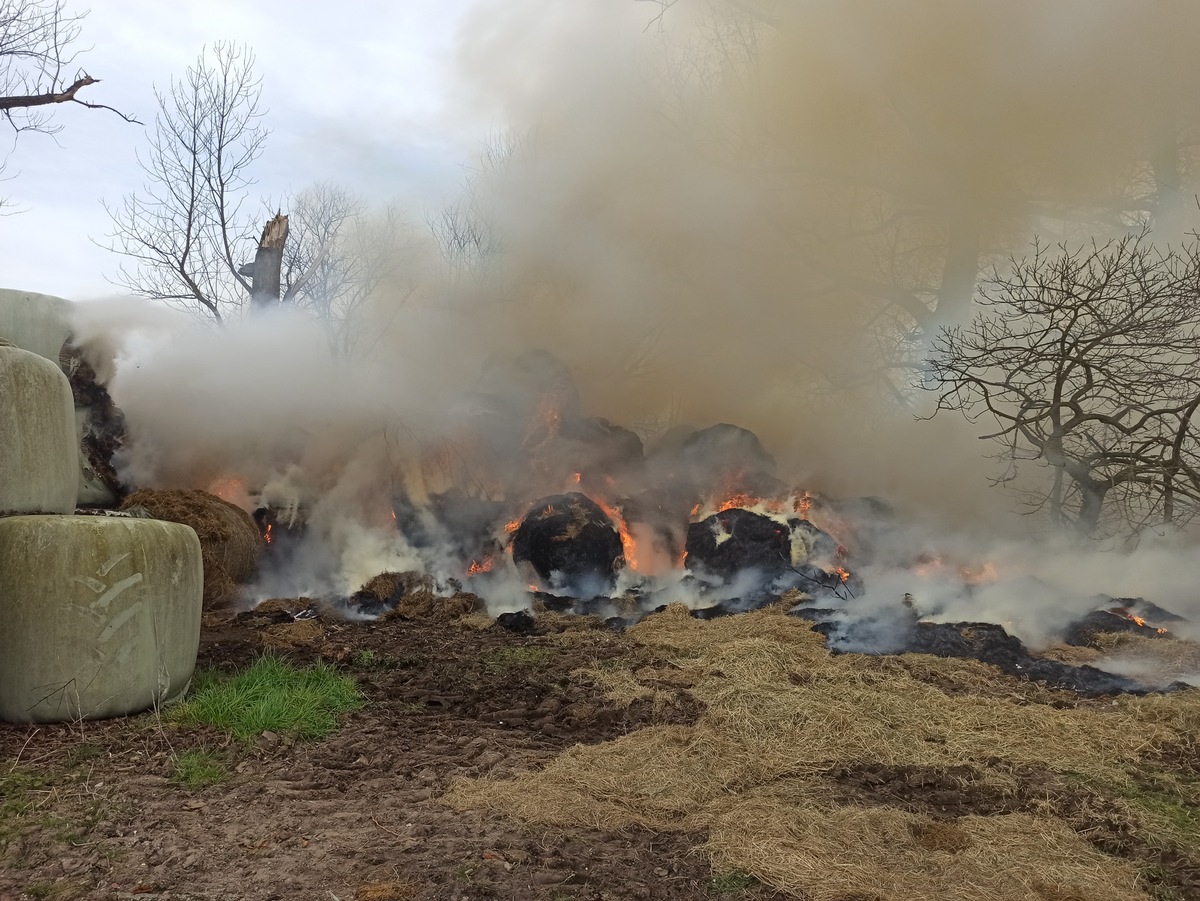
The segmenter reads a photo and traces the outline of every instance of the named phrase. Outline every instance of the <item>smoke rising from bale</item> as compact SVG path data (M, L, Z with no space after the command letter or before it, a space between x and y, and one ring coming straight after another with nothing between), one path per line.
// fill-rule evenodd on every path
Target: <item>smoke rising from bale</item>
M558 5L506 0L483 6L463 33L458 99L480 119L502 123L520 137L515 149L473 180L469 205L489 236L476 257L445 260L446 247L418 241L382 251L406 254L353 323L359 337L349 358L331 353L318 326L290 313L247 320L217 333L190 333L117 375L116 392L138 434L127 463L140 483L197 485L228 476L287 489L378 530L389 528L382 496L401 484L418 497L453 487L491 498L511 473L482 442L489 422L514 429L488 398L498 388L520 397L523 379L505 364L539 348L566 362L578 391L578 409L654 439L674 424L734 423L760 435L787 482L836 495L877 494L961 532L1017 534L1030 529L986 478L994 472L973 426L951 420L914 421L923 344L936 326L970 314L971 289L979 262L1020 252L1035 232L1063 238L1128 225L1150 211L1166 231L1182 231L1191 194L1189 138L1200 73L1190 41L1200 25L1200 10L1183 3L1134 8L1114 0L954 2L675 3L657 20L657 5L590 0ZM496 428L494 444L522 464L525 435ZM538 406L536 378L518 409Z

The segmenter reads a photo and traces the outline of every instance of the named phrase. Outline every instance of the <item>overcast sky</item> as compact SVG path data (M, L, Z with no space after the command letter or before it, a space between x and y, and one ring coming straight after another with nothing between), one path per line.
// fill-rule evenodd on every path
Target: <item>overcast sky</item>
M55 113L62 130L56 137L22 134L8 156L6 178L0 191L20 213L0 217L0 285L79 299L114 292L105 275L112 275L120 258L97 246L111 225L99 201L117 202L145 181L134 154L145 145L156 111L154 89L183 74L206 44L231 39L252 47L264 85L265 123L273 132L256 168L262 197L277 197L323 179L346 185L379 202L396 201L413 208L433 207L452 192L490 123L474 122L451 103L456 37L465 15L479 0L340 0L335 4L298 0L177 0L97 0L83 24L81 47L92 47L78 62L101 83L85 90L85 99L112 105L144 122L146 127L128 124L108 113L68 104Z

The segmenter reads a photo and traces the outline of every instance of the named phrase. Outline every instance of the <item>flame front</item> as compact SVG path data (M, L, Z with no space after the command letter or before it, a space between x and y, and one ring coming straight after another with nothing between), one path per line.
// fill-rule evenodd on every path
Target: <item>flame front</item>
M641 571L638 558L637 544L619 507L615 505L611 505L601 500L595 500L597 504L617 528L622 546L624 558L627 566L636 571Z
M494 554L488 554L480 561L473 560L466 571L466 575L471 576L477 575L491 571L494 565Z

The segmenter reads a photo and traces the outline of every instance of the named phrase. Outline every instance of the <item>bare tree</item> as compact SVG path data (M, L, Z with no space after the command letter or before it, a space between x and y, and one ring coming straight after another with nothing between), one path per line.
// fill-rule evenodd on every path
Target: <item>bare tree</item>
M77 104L90 109L105 109L132 123L137 120L107 105L84 100L79 95L81 91L100 81L74 65L80 51L74 47L81 33L81 23L87 13L73 14L67 11L65 0L0 0L0 115L16 136L24 132L57 133L62 127L53 123L50 111L60 104Z
M482 185L490 178L503 174L520 154L530 152L530 140L515 132L502 131L491 134L484 142L475 166L467 169L460 198L426 216L426 223L453 279L457 281L467 277L482 278L486 273L486 268L502 251L501 241L486 211L486 198L482 196Z
M400 215L390 207L377 217L366 216L360 199L345 189L329 183L319 183L301 192L293 200L291 218L294 240L288 244L283 261L283 300L305 310L323 325L332 353L346 358L355 351L362 336L358 326L362 308L384 280L393 276L402 264L403 256L399 251L402 227ZM392 302L402 302L412 290L408 290Z
M1028 490L1034 507L1090 536L1107 527L1137 532L1149 526L1184 523L1196 514L1200 500L1200 435L1193 420L1200 402L1200 250L1195 243L1165 253L1155 249L1145 231L1102 244L1072 249L1060 245L1052 252L1036 243L1029 258L1012 261L1006 272L994 271L979 293L982 310L967 326L943 329L935 342L931 374L941 410L961 410L969 419L990 418L998 428L980 437L1000 443L1005 472L998 481L1012 481L1019 464L1029 460L1049 469L1049 483Z
M204 51L181 80L173 79L167 92L156 92L159 108L148 151L138 159L148 179L144 192L127 195L119 206L105 206L113 222L109 248L133 260L133 267L121 266L116 282L133 292L201 313L219 322L245 305L253 286L243 264L254 256L259 221L246 209L253 165L262 152L269 131L261 124L261 82L255 73L253 52L235 44L219 43Z

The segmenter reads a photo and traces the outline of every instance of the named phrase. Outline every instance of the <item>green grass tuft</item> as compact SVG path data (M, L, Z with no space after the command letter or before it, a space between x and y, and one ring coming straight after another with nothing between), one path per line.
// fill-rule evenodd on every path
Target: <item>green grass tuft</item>
M172 722L210 724L227 731L240 739L248 740L266 731L289 734L301 739L320 738L333 732L338 726L337 714L360 708L365 701L352 679L323 664L301 669L276 656L265 656L245 670L230 676L208 671L198 673L188 698L168 710L167 715Z
M230 775L229 771L220 757L212 751L197 749L182 752L175 757L173 763L173 771L169 781L189 789L196 790L227 781Z
M484 670L491 673L502 673L521 668L528 668L539 667L549 662L555 655L554 649L524 646L520 647L502 648L480 656Z
M726 897L740 894L756 886L759 882L751 875L736 871L718 875L709 880L706 889L708 895L714 897Z

